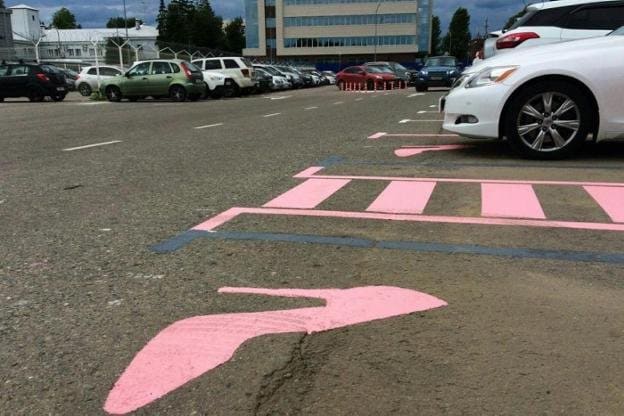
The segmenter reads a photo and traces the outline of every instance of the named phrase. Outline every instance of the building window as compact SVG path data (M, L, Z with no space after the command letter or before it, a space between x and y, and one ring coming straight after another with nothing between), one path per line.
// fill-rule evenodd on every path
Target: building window
M376 45L381 46L389 46L416 45L416 36L404 35L397 35L395 36L380 36L376 37L372 36L352 37L334 37L312 38L288 38L284 39L284 46L287 48L297 48L320 47L328 48L337 47L368 47Z
M246 28L245 32L246 40L246 48L259 48L259 36L258 13L258 7L257 0L245 0L245 18Z
M415 0L284 0L284 5L288 6L299 5L309 5L330 4L353 3L375 3L382 2L380 3L389 2L403 2L407 1L411 2L415 2Z
M75 56L81 56L81 49L75 49Z
M284 25L293 27L304 26L323 26L346 25L374 25L376 20L380 24L409 24L416 23L417 15L413 13L405 13L403 14L379 14L375 20L374 14L360 15L321 16L309 16L287 17L284 20ZM275 27L267 25L267 27Z

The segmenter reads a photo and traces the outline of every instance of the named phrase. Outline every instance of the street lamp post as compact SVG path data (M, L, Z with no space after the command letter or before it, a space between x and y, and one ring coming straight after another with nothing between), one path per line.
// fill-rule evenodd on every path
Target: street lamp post
M375 12L375 34L374 55L374 60L376 63L377 59L377 55L378 39L378 14L381 4L381 0L378 0Z

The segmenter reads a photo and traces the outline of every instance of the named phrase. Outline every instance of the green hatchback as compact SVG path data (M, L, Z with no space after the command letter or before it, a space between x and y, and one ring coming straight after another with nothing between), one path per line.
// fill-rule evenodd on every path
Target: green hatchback
M124 98L134 101L150 96L157 99L168 97L172 100L180 102L187 100L196 101L205 93L206 87L201 70L191 63L181 60L153 60L136 62L133 67L122 76L112 78L104 81L101 86L101 91L109 101L118 102Z

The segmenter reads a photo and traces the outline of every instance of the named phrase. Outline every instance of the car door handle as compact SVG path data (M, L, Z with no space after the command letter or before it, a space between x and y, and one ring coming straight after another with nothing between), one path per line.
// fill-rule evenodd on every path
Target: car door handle
M167 79L172 79L172 76L166 76Z

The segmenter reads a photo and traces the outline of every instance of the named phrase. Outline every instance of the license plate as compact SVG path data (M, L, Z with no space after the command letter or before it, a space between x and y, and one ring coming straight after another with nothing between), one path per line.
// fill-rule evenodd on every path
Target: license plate
M65 91L65 88L63 87L57 87L56 90L59 91Z
M430 79L435 81L442 80L442 77L431 77Z

